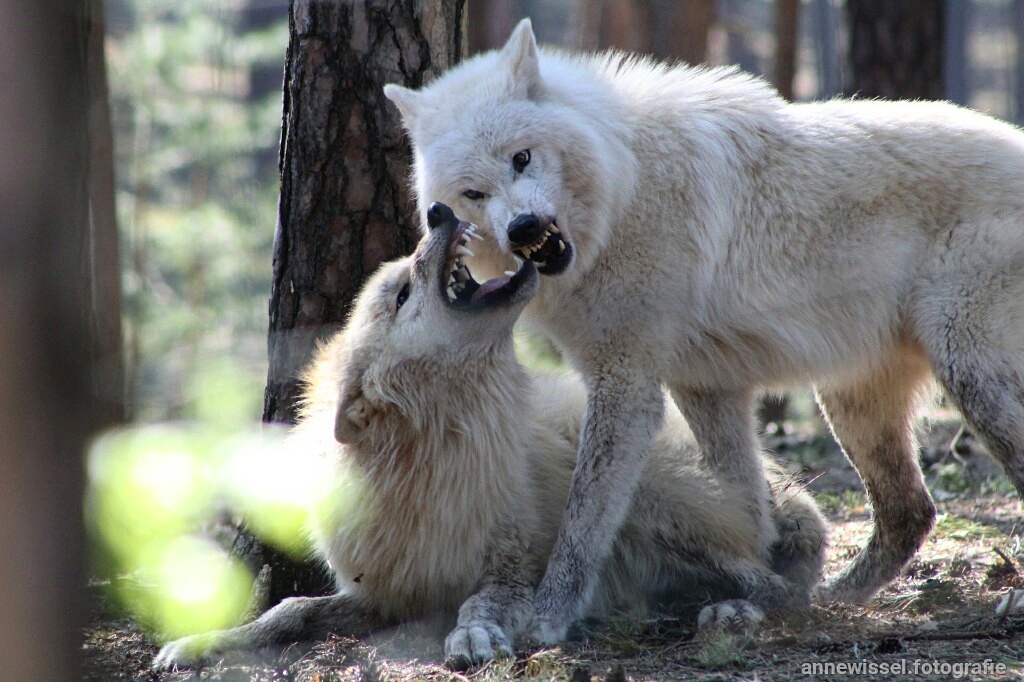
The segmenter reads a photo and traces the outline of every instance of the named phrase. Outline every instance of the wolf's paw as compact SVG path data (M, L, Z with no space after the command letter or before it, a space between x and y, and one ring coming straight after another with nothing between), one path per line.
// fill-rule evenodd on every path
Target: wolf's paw
M204 633L178 639L163 646L151 664L151 668L157 671L183 668L198 667L210 661L211 656L217 653L217 633Z
M877 590L868 588L859 587L840 577L819 585L815 591L815 602L822 604L830 604L834 603L860 605L865 604L871 600Z
M445 665L454 671L464 671L474 666L502 656L512 656L512 649L509 641L502 629L493 622L479 621L464 625L458 625L445 639Z
M552 618L536 617L520 641L523 648L536 649L558 645L565 640L568 628L565 624L556 623Z
M704 607L698 617L698 630L724 629L735 632L741 632L754 629L765 617L764 611L748 601L740 599L733 599L720 602Z

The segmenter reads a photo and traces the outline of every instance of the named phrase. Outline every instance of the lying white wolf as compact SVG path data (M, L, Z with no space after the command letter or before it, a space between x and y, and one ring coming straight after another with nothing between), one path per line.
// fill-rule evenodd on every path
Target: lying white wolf
M157 668L198 661L224 650L321 637L332 631L359 635L408 619L458 611L457 627L446 639L446 655L453 664L480 662L509 649L513 638L531 621L533 593L555 538L570 483L585 399L581 384L570 377L534 377L515 361L511 330L524 305L537 290L539 277L533 264L525 263L514 277L477 284L462 261L472 230L441 205L430 216L433 229L414 256L385 265L367 284L345 329L323 348L309 372L305 406L294 436L302 446L314 448L338 464L339 484L358 491L352 514L327 519L315 534L318 551L336 575L339 593L330 597L288 599L244 627L186 638L166 645L153 664ZM757 620L761 608L780 608L807 603L821 572L826 542L826 525L809 496L772 471L773 517L781 536L767 564L758 554L758 532L731 485L710 475L698 462L695 445L680 414L671 410L638 484L641 489L602 572L592 610L597 613L660 601L702 603L721 598L726 608L705 607L700 619L713 624L729 616ZM450 285L463 292L453 303L447 296ZM353 473L362 485L351 486Z
M1024 134L1014 127L945 103L860 101L787 104L766 83L732 69L671 67L619 54L577 56L537 49L529 21L524 19L503 49L470 59L419 91L388 85L384 93L397 104L414 146L414 178L422 211L434 200L449 203L488 237L473 268L507 269L511 253L533 260L547 277L528 313L585 376L589 396L577 466L559 538L536 598L535 638L549 642L561 640L569 623L584 612L627 509L663 415L660 384L667 384L713 468L736 482L761 528L763 549L772 542L767 491L752 416L752 404L760 388L816 381L818 402L866 487L874 514L874 532L865 550L832 582L827 595L864 602L899 572L933 527L934 507L918 467L912 428L919 399L935 376L1015 483L1024 492Z

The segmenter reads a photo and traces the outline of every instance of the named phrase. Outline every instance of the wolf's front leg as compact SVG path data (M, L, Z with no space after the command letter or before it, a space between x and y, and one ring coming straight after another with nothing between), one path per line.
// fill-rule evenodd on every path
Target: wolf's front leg
M715 473L732 482L743 495L743 502L759 528L757 553L764 559L770 558L770 546L778 540L778 532L771 515L770 492L761 456L762 449L757 437L754 416L754 393L750 391L695 391L691 389L672 387L672 396L686 419L700 447L703 458Z
M179 639L165 645L154 659L152 666L156 670L200 665L227 651L257 648L274 644L322 638L332 632L356 635L362 635L387 626L388 622L375 610L367 608L351 595L338 594L324 597L298 597L286 599L251 623L231 629L199 634Z
M447 636L445 643L446 664L454 670L464 670L493 659L496 655L512 655L512 639L525 628L532 614L535 579L535 573L528 568L527 545L520 533L510 528L509 532L500 532L486 559L485 572L475 592L460 608L457 627Z
M538 644L554 644L564 639L569 626L586 613L601 569L630 505L655 433L661 424L664 410L663 397L657 378L643 374L634 367L619 365L612 371L588 379L588 404L581 428L581 436L576 465L560 530L543 579L534 598L535 617L528 636ZM612 351L607 357L622 360L623 353Z

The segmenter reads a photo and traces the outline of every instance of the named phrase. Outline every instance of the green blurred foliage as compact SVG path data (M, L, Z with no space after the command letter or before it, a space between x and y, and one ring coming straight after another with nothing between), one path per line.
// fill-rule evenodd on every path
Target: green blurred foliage
M234 626L247 611L253 579L249 571L222 546L215 543L217 519L228 512L241 515L262 538L299 558L309 553L311 530L344 520L356 524L367 508L362 480L328 455L335 445L331 439L321 441L289 437L285 429L238 419L242 405L222 397L233 386L231 368L208 373L193 385L193 420L122 428L102 435L89 450L86 518L94 543L97 574L111 580L114 598L163 638Z
M276 151L280 134L281 86L269 88L256 75L282 70L287 39L287 5L270 6L270 21L254 28L246 13L252 3L241 0L123 0L109 5L107 50L115 139L125 292L125 320L130 408L136 420L178 418L188 414L187 389L207 364L222 368L222 359L229 356L244 373L237 391L258 396L266 375L266 316L278 188ZM259 416L259 401L248 403L248 418Z
M252 580L247 570L218 545L196 533L230 508L291 552L306 552L311 510L324 504L309 482L329 478L306 465L310 458L291 458L282 434L258 425L266 372L267 303L278 188L276 158L281 116L281 88L265 75L282 72L287 39L287 3L262 0L112 0L107 3L107 47L122 246L129 410L135 422L152 424L107 433L94 444L88 459L87 519L94 539L97 573L113 580L117 598L149 625L167 637L233 625L245 608Z

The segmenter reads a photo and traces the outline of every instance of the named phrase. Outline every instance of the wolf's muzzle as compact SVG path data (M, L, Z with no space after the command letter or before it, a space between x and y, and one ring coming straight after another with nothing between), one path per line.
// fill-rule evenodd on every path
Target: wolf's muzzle
M545 234L546 228L534 213L525 213L517 216L508 224L507 233L510 242L513 247L517 247L529 245L535 243Z
M434 202L428 207L427 214L427 221L429 229L433 229L449 221L457 223L458 221L452 209L445 204L438 202Z

